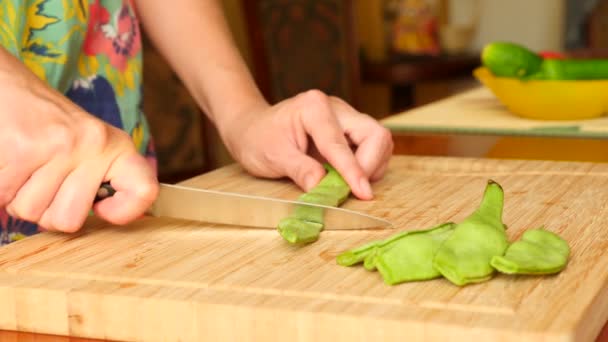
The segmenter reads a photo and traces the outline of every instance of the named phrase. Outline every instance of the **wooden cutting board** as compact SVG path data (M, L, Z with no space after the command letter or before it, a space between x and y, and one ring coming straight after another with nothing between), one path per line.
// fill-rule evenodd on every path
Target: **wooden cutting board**
M343 206L389 219L401 230L426 228L447 220L461 221L479 204L487 179L496 179L505 189L504 219L511 239L518 238L525 230L542 226L563 236L573 248L569 266L559 275L539 277L497 275L492 281L460 288L443 279L392 286L385 285L377 272L369 272L360 267L347 268L336 265L335 256L343 251L392 234L397 231L324 231L317 242L300 248L287 245L275 230L223 227L147 217L122 228L91 219L83 231L75 235L43 233L0 249L0 329L5 329L130 341L381 341L427 340L536 341L593 341L608 318L608 165L521 161L407 157L394 157L385 179L375 184L376 199L368 202L350 199ZM293 199L301 192L290 182L253 179L234 165L200 176L185 183L195 186Z

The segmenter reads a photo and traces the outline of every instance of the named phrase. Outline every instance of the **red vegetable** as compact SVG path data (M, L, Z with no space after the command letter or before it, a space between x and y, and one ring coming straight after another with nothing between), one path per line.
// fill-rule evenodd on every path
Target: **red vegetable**
M563 54L559 52L551 51L541 51L537 54L540 56L544 59L566 59L566 56Z

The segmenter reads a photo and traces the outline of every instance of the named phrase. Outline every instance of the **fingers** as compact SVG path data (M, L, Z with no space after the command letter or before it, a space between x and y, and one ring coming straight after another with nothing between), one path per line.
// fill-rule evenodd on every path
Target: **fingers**
M388 168L388 162L384 164L371 175L370 180L371 182L375 182L380 180L384 177L386 172ZM390 160L390 155L387 159L387 162L389 158Z
M34 171L44 164L45 160L36 160L32 158L27 158L28 154L27 151L15 153L17 157L11 160L6 161L6 164L0 165L0 207L5 207L12 202L20 188L23 186Z
M112 179L112 185L117 191L114 196L98 203L94 208L99 216L114 224L124 224L141 216L154 200L158 190L155 175L151 166L143 157L134 152L120 157L110 166L111 170L106 173L106 168L99 166L103 164L98 160L85 161L65 177L58 188L51 192L55 195L47 209L42 214L39 220L39 225L43 228L51 231L74 232L80 229L90 212L94 199L101 184L107 179ZM45 185L40 183L31 183L31 189L43 190ZM22 214L17 216L23 218ZM29 203L24 199L24 203Z
M298 151L296 151L291 155L286 155L286 165L290 166L285 168L285 172L289 178L290 178L300 187L306 191L310 191L315 185L317 185L325 174L325 170L319 162L313 158L305 154Z
M356 157L361 166L372 182L382 178L392 155L394 146L390 132L385 129L376 127L375 125L371 125L367 129L363 129L357 134L352 134L362 136L353 140L357 146Z
M48 208L43 214L38 224L48 230L53 230L65 232L74 232L80 229L89 214L95 195L102 181L104 173L103 168L97 167L96 163L90 162L85 162L68 174L55 194L53 201Z
M316 91L309 91L299 96L299 111L302 124L307 132L312 138L318 150L327 160L344 178L351 188L354 195L362 199L372 199L373 195L368 178L364 171L360 166L351 150L345 137L344 132L333 112L327 97L323 93Z
M60 158L52 161L35 171L32 175L18 191L15 197L8 205L6 209L13 216L29 222L39 222L43 214L48 208L52 202L55 194L60 187L63 181L69 173L71 166L67 158Z
M155 174L152 168L145 158L134 151L133 153L121 155L115 161L106 175L103 181L110 180L112 187L117 191L114 195L99 202L94 205L94 209L95 213L104 219L114 224L125 224L141 216L151 205L158 195L159 185ZM94 188L93 199L101 182Z
M14 198L19 188L27 179L27 175L18 172L17 168L11 165L0 168L0 208L6 207Z
M263 109L225 132L226 142L235 158L247 171L255 176L273 178L288 176L302 189L308 190L319 182L325 173L320 162L327 162L337 169L351 188L353 195L361 199L373 199L370 181L383 177L393 149L392 139L389 132L369 116L361 114L344 102L327 96L319 91L309 91Z
M382 178L388 166L388 163L393 153L394 145L391 132L371 117L357 112L341 100L332 97L332 104L337 115L339 121L349 139L357 146L355 156L365 173L372 182Z
M142 215L155 198L158 188L154 169L143 156L139 155L127 134L110 128L107 141L103 136L107 130L106 126L94 128L100 130L88 135L91 139L78 146L78 153L55 156L34 173L19 190L13 201L8 205L7 210L12 216L36 223L45 230L68 232L74 232L80 229L89 214L99 187L105 180L112 180L112 184L118 191L112 199L102 201L96 208L99 215L112 223L124 224Z

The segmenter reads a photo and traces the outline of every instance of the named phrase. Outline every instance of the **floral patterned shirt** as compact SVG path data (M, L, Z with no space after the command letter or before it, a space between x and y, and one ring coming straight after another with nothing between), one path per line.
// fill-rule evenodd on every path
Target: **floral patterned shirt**
M90 113L130 134L138 150L156 167L156 159L147 121L142 111L142 49L139 25L132 0L0 0L0 45L19 59L36 75ZM0 245L7 244L38 232L37 225L10 217L0 207Z

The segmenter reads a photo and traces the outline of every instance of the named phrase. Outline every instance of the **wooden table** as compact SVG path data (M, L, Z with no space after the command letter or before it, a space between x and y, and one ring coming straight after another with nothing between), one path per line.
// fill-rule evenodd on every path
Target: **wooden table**
M464 76L470 76L473 70L480 65L479 53L462 55L444 55L433 57L429 56L419 57L414 56L410 57L395 55L389 56L386 61L370 61L365 59L361 59L361 79L365 82L386 85L390 87L390 111L398 111L407 109L415 105L414 96L415 85L425 82L443 80L451 80L460 78Z
M509 112L488 89L480 86L429 104L389 116L381 122L394 133L397 154L436 155L474 157L507 158L576 161L608 162L608 117L588 120L556 121L531 120L519 117Z

